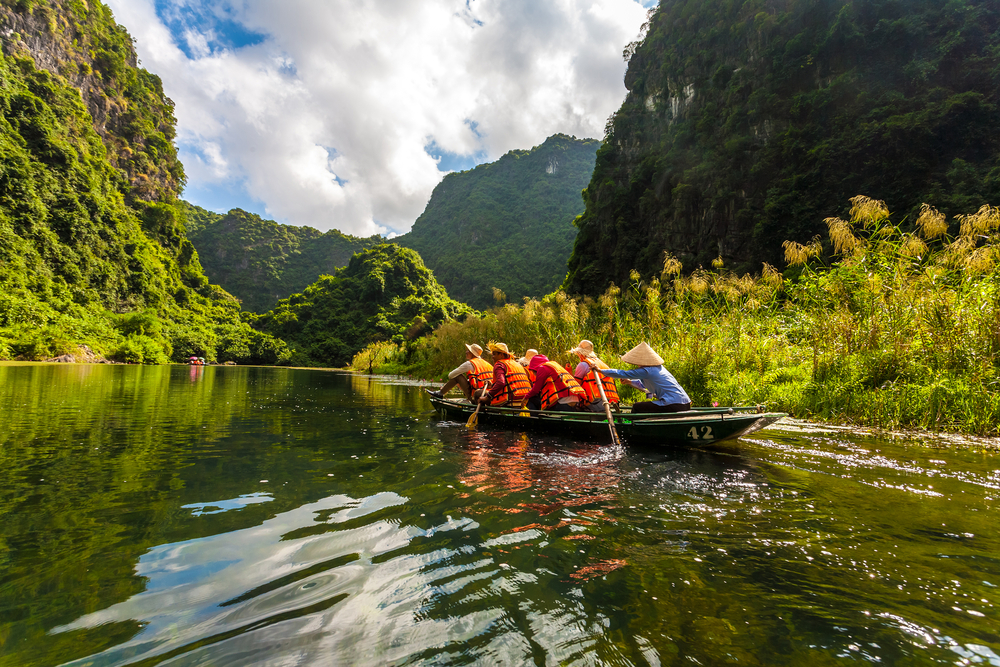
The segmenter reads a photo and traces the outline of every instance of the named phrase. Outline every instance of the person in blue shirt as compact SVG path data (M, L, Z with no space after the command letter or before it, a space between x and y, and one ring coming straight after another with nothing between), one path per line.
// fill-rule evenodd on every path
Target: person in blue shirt
M630 381L635 386L644 390L652 400L634 403L631 412L637 414L680 412L690 410L692 401L671 373L664 368L662 359L647 343L643 342L622 356L622 361L638 366L631 370L604 369L600 371L603 376Z

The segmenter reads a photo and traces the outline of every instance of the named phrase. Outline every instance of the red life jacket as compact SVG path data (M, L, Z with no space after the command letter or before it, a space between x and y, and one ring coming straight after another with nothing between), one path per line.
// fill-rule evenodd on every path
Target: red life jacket
M492 399L491 405L519 404L529 392L531 388L527 373L521 365L512 359L506 359L497 362L493 368L505 368L506 386L502 392Z
M592 368L580 381L582 386L586 393L588 401L592 403L599 401L601 397L594 371ZM608 403L619 403L620 401L614 380L602 375L601 379ZM609 365L598 359L597 366L599 370L609 369Z
M540 392L541 409L545 410L554 405L561 399L576 395L581 400L586 400L586 393L574 377L567 372L565 368L555 362L549 361L543 365L556 372L557 376L547 378Z
M475 368L466 374L468 382L473 391L483 388L492 379L493 373L493 366L477 357L469 361Z

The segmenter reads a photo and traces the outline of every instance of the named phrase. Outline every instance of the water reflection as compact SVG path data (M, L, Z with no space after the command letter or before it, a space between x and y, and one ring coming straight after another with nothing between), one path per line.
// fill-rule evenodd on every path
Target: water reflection
M193 383L188 367L0 367L0 508L0 665L531 664L833 664L848 660L885 664L999 664L1000 548L994 517L1000 463L978 450L915 447L836 430L772 429L709 451L628 449L441 423L415 383L287 369L203 368Z

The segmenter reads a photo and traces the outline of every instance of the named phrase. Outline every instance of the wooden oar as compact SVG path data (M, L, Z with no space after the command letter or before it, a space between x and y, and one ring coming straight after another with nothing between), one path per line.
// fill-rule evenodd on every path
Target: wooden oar
M471 429L477 428L478 422L478 415L479 411L483 404L481 401L477 401L477 405L476 409L467 422L466 426ZM489 387L489 383L486 383L483 388L483 396L485 396L487 391ZM473 392L473 396L475 395Z
M605 391L603 385L603 379L597 366L596 361L591 367L594 373L602 400L604 404L606 415L608 421L613 445L617 447L622 446L615 427L609 402L607 400ZM588 358L588 363L591 361Z

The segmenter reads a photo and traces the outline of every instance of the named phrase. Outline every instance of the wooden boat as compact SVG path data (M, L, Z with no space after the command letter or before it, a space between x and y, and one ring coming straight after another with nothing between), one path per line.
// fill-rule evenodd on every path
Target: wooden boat
M686 412L645 414L615 413L614 420L620 437L629 444L646 445L696 447L715 443L749 434L775 422L787 414L764 412L761 406L747 407L694 408ZM516 431L541 431L587 440L611 439L605 413L548 411L522 411L516 408L485 407L479 411L478 423ZM448 420L465 423L474 411L476 407L467 401L435 397L431 394L430 401Z

